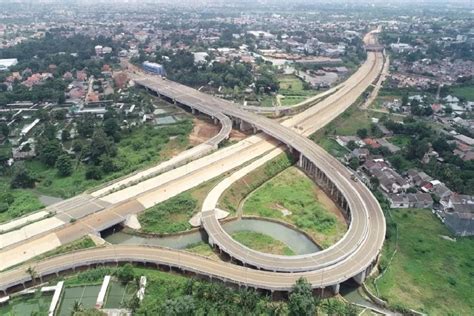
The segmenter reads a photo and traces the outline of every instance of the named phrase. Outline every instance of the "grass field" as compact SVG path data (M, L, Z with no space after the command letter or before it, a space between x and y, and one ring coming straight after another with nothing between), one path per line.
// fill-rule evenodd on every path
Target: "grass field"
M289 106L297 104L312 96L318 94L319 92L315 90L305 90L304 87L303 81L294 75L278 75L279 87L279 94L284 96L281 100L281 106Z
M188 222L194 214L200 211L203 202L206 197L208 192L224 177L222 175L204 183L188 191L182 193L154 206L139 214L138 218L142 226L141 231L149 233L173 233L188 230L192 227Z
M337 143L335 139L329 138L323 138L318 141L319 145L332 155L339 158L343 157L350 152L349 151L349 150L342 146Z
M193 253L195 253L206 257L214 259L218 259L217 255L209 244L202 241L197 243L189 245L186 247L186 251Z
M243 206L244 215L245 214L279 219L295 225L312 236L316 241L320 245L324 248L328 247L336 242L341 238L347 229L345 222L334 213L334 209L329 210L327 205L323 204L318 198L316 184L295 167L291 167L265 183L251 194L245 202ZM285 210L292 213L286 216L284 214Z
M239 231L232 234L231 235L235 240L248 247L252 249L266 253L274 254L279 255L288 255L286 256L294 255L294 252L286 244L267 235L255 232L249 231Z
M382 298L386 300L393 306L412 308L430 315L472 315L474 308L474 297L472 293L474 281L474 238L459 238L454 242L441 237L451 235L446 227L428 210L416 209L392 210L393 220L398 227L399 233L398 247L395 243L395 235L385 242L382 259L383 265L386 265L394 249L398 249L386 273L376 282ZM368 284L373 287L373 283L369 280Z
M39 201L39 200L36 194L35 194L29 190L19 189L10 189L10 186L6 179L2 178L0 181L0 193L10 193L13 198L13 202L8 204L8 208L1 212L0 213L0 223L3 222L20 217L24 215L33 212L45 206ZM4 201L0 201L0 203L7 203Z
M452 94L455 96L459 97L463 97L468 101L474 101L474 86L472 85L468 86L458 87L452 88Z
M400 147L401 148L405 148L410 142L410 136L404 135L395 135L397 136L393 136L388 139L390 143Z
M287 168L293 164L293 158L285 153L283 153L268 162L262 166L256 169L237 181L226 190L220 198L218 204L219 207L234 214L236 213L241 203L246 196L266 181Z
M357 106L353 105L351 107L322 129L315 133L312 137L313 139L318 140L326 136L339 135L350 136L356 135L358 129L367 128L365 129L370 130L371 122L371 116L375 116L375 114L371 114L367 111L360 110Z

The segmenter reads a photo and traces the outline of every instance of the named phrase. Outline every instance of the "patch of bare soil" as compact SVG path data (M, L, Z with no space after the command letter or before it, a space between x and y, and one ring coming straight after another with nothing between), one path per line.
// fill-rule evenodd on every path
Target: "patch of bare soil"
M193 131L189 134L189 141L190 145L194 146L204 142L216 135L217 135L220 129L220 125L215 125L208 121L199 119L194 117L193 121L194 125Z

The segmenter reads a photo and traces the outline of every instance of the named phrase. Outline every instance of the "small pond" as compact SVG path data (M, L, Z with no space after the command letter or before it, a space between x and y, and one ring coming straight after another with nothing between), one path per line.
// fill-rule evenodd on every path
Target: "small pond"
M278 223L264 220L254 219L241 219L223 223L224 230L230 234L239 231L247 230L267 235L282 242L292 249L294 253L298 255L312 253L321 250L313 241L304 234L299 231ZM161 237L146 238L125 233L121 231L110 231L104 234L106 241L113 244L129 244L150 245L161 246L176 249L184 249L188 246L203 241L207 242L206 235L204 232L198 231L186 234Z

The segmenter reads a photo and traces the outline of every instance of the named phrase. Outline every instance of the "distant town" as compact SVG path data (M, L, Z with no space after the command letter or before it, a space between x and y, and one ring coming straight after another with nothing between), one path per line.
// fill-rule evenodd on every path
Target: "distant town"
M472 2L462 1L410 3L406 1L312 2L191 1L59 0L0 0L0 195L0 282L0 315L16 315L464 315L472 314L474 207L474 35Z

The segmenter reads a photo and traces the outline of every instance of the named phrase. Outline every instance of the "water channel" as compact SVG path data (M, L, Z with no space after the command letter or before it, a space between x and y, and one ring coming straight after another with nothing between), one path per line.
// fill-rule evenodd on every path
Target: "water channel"
M312 253L321 250L311 239L301 232L279 223L264 220L254 219L244 219L246 218L227 222L223 224L224 230L230 234L239 231L251 231L267 235L286 244L297 255ZM184 249L190 245L195 244L202 241L207 242L206 233L199 231L179 235L175 235L162 237L146 237L138 236L115 230L116 231L109 231L104 234L104 239L111 244L127 244L152 245L166 247L176 249Z

